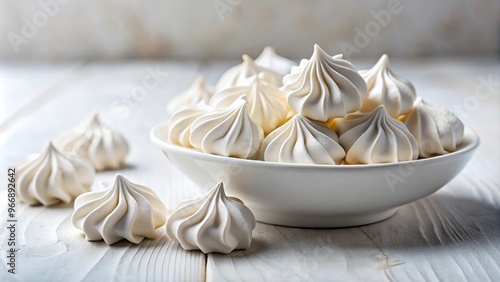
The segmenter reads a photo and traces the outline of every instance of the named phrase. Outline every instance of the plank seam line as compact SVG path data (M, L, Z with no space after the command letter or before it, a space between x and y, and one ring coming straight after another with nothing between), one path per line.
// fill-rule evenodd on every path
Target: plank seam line
M386 252L374 241L372 237L368 235L368 233L364 231L361 227L358 227L358 228L370 241L385 258L386 265L389 265L389 258ZM389 281L393 282L395 280L391 277L392 275L390 269L384 269L384 272L386 276Z
M206 282L207 280L207 275L208 259L209 259L208 254L204 254L205 256L205 266L203 272L203 282Z

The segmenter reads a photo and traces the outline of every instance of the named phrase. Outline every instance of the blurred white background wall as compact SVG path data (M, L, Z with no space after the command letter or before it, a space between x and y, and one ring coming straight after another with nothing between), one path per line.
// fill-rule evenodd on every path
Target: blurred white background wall
M6 60L45 59L115 59L148 58L195 59L236 58L245 52L255 57L265 45L272 45L283 55L293 58L307 57L312 51L312 44L318 43L332 54L342 52L350 56L378 56L383 53L413 57L429 55L490 54L498 52L500 39L500 0L445 0L437 1L397 0L375 1L307 1L289 0L285 1L243 0L145 0L141 1L101 0L78 1L74 0L0 0L0 58Z

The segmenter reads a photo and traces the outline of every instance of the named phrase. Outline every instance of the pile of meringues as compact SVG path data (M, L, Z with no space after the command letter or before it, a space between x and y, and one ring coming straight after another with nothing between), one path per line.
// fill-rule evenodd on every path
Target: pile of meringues
M417 96L415 88L411 82L395 74L390 68L388 56L384 54L371 69L358 71L355 66L341 55L330 56L316 44L310 59L302 59L299 65L288 59L277 55L272 47L267 47L255 61L243 54L243 62L225 72L214 87L208 86L200 75L191 87L174 98L169 104L167 109L170 113L168 141L173 144L195 149L205 153L231 157L288 163L323 164L366 164L399 162L431 157L455 151L463 140L464 126L458 117L446 109L431 105Z

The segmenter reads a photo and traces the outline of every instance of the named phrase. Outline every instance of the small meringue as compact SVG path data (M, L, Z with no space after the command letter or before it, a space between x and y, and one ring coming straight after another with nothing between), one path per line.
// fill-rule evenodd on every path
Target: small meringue
M393 73L390 67L388 56L385 53L374 66L369 70L363 70L359 72L366 82L368 87L368 94L364 100L361 111L366 112L370 112L371 111L380 105L384 105L387 111L392 117L396 118L401 115L408 113L411 109L416 98L416 92L413 84L409 81Z
M248 108L248 102L240 99L227 108L215 109L202 115L191 124L189 141L195 148L199 149L205 153L242 158L252 158L257 152L264 135L261 127L250 119Z
M185 106L171 116L169 120L168 127L168 140L173 144L180 145L185 147L192 148L193 147L189 141L190 133L190 126L196 119L212 109L212 108L204 104L201 103L193 105Z
M242 56L243 61L242 63L231 68L224 73L219 80L216 86L216 91L220 91L231 87L248 85L251 81L247 79L251 77L256 75L261 72L266 74L266 79L268 83L277 86L281 86L281 81L282 77L280 74L268 69L255 65L255 62L247 54Z
M464 133L464 125L456 115L446 109L429 104L420 98L416 99L413 109L402 119L409 130L416 139L419 145L419 157L424 158L430 157L436 155L444 154L455 151L462 141Z
M64 134L57 139L55 143L57 147L66 152L72 152L90 161L94 166L96 170L114 169L118 169L124 162L129 150L126 140L118 133L101 125L97 113L94 113L76 128L71 131Z
M346 161L350 164L362 164L385 163L408 161L417 159L419 151L418 144L413 136L402 122L391 117L386 111L384 106L381 105L369 113L354 113L347 115L345 118L335 119L335 126L339 135L339 142L346 151Z
M345 155L344 149L339 145L337 134L327 127L319 123L310 120L300 115L295 115L286 123L269 134L264 140L261 149L261 158L267 161L291 163L322 164L340 164Z
M214 88L206 84L202 75L198 75L190 87L185 91L172 98L172 99L168 105L167 110L169 113L173 113L186 106L200 103L207 104L209 103L210 99L214 93Z
M314 47L314 52L309 60L302 60L298 67L293 67L292 72L283 78L283 85L282 89L286 95L287 101L291 108L297 113L311 119L324 122L332 118L342 117L349 113L354 112L360 109L362 104L362 98L366 95L367 89L365 82L356 69L351 63L343 59L342 55L330 56L316 44Z
M92 165L82 158L76 155L62 152L57 149L49 142L45 147L41 154L30 157L18 167L17 190L17 195L20 201L30 205L36 205L41 204L45 206L51 206L62 202L69 203L74 200L77 196L89 190L94 180L95 171Z
M236 249L245 249L250 246L252 239L252 231L256 225L254 214L239 199L227 197L224 191L223 183L221 181L209 192L200 198L181 202L169 218L167 222L166 229L167 235L173 240L179 243L185 250L200 250L205 253L210 253L214 252L227 254Z
M266 82L265 78L265 74L262 73L251 78L251 83L247 86L232 87L221 91L214 95L211 100L210 105L217 108L226 107L230 106L235 101L243 97L249 104L249 114L253 121L254 121L262 127L265 133L269 133L283 123L287 116L288 111L284 95L278 88Z
M293 61L278 55L273 47L268 46L263 49L262 52L255 61L256 65L272 70L284 76L290 72L292 67L298 65Z
M150 189L144 186L137 184L131 182L121 175L117 173L113 184L101 191L89 192L81 195L75 200L74 209L71 220L73 225L84 233L87 240L91 241L104 240L108 246L124 239L136 244L140 243L145 238L155 238L159 235L157 229L166 223L167 210L165 206L154 192Z

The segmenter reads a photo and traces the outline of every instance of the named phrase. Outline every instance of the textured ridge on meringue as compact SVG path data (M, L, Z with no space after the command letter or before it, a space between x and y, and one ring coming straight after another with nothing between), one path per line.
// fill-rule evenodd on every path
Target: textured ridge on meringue
M168 140L173 144L180 145L189 148L193 147L189 141L190 133L190 126L196 119L212 109L212 108L206 105L199 103L201 104L189 105L182 108L171 116L169 120L168 127Z
M49 142L40 154L31 157L18 166L17 191L17 195L21 202L31 205L36 205L41 204L45 206L51 206L62 202L69 203L74 200L77 196L88 191L94 180L95 171L91 164L86 161L82 158L72 154L64 153L58 150Z
M362 98L367 94L367 87L365 82L353 65L339 55L333 57L329 55L316 44L314 47L314 52L309 60L302 60L299 66L292 68L292 72L283 78L283 90L287 98L287 102L294 111L308 118L319 121L326 121L332 118L342 117L349 113L354 112L360 109L362 105Z
M327 127L314 121L311 121L300 115L295 115L286 123L272 132L264 139L261 150L261 158L268 161L291 163L324 164L340 164L345 155L344 149L339 145L337 134Z
M224 73L219 80L216 86L216 91L220 91L227 88L237 86L242 86L247 85L251 82L247 79L256 75L261 72L266 74L267 82L273 85L277 86L281 86L281 81L282 77L280 74L273 71L256 65L254 61L247 54L242 56L243 61L242 63L231 68Z
M411 110L416 97L416 92L413 84L409 81L393 73L390 67L388 56L385 53L374 66L369 70L360 71L361 76L363 77L367 84L368 90L368 94L364 100L361 111L366 112L371 111L380 105L384 105L388 113L394 118L407 113Z
M253 213L238 199L227 198L224 189L223 184L221 181L209 192L200 198L181 202L170 216L167 222L166 228L167 234L171 239L178 242L185 250L200 250L205 253L210 253L215 252L227 254L236 249L245 249L250 246L252 239L252 231L255 227L256 223Z
M191 144L205 153L215 154L225 156L243 158L252 158L257 152L263 137L263 129L251 119L248 110L248 102L240 99L227 108L219 109L215 109L206 113L198 118L191 124L190 131L191 133L189 139Z
M118 133L101 125L97 113L94 113L75 129L60 136L56 141L56 146L64 151L74 153L90 161L94 166L96 170L114 169L118 169L124 162L129 150L126 140Z
M171 102L168 105L167 110L169 113L173 113L186 106L200 103L207 104L209 103L210 99L214 93L214 88L206 84L202 75L198 75L190 87L185 91L172 98Z
M158 236L157 229L166 223L167 209L154 192L150 189L144 186L137 184L131 182L121 175L117 174L113 184L101 191L89 192L81 195L75 201L72 222L74 226L84 232L85 236L88 241L104 240L109 245L113 244L124 239L136 244L140 243L145 238L154 238Z
M368 113L352 113L341 119L337 119L335 124L339 138L340 143L346 151L346 161L350 164L361 164L384 163L407 161L417 159L419 151L417 142L404 124L388 115L383 105L381 105L374 110Z
M247 86L231 87L219 92L212 97L210 104L215 107L218 108L228 107L238 99L243 98L248 102L249 108L249 114L252 120L258 124L263 128L264 133L268 133L283 123L287 116L288 112L284 95L277 87L266 82L265 75L266 74L262 73L251 78L251 83Z
M274 48L270 46L266 46L262 52L255 61L255 64L262 67L272 70L284 76L290 72L292 67L298 65L293 61L277 54Z
M455 151L462 141L464 133L464 125L456 115L446 109L429 104L420 98L415 101L414 107L404 118L404 122L412 134L416 139L419 145L419 157L424 158L430 157L436 155L444 154Z

